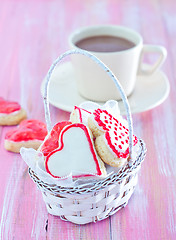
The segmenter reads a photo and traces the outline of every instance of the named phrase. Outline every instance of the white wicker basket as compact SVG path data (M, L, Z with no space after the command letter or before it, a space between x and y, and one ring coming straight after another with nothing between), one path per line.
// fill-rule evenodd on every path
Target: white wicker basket
M139 140L140 150L138 155L134 160L132 153L132 139L133 133L131 116L127 99L120 84L108 67L104 65L101 61L91 54L85 51L76 50L72 50L65 53L58 58L51 67L46 78L46 85L44 97L45 116L48 129L49 131L51 129L51 125L49 108L48 97L48 87L50 78L53 70L57 64L59 62L66 56L72 54L82 54L90 58L100 65L110 76L116 85L120 92L127 112L127 117L129 128L129 147L130 157L128 163L116 173L112 174L105 179L98 181L94 186L90 187L77 186L75 187L63 187L56 185L43 182L32 169L29 168L29 174L42 192L44 201L45 201L48 212L53 215L58 216L63 220L72 222L78 224L85 224L90 222L94 222L102 220L115 213L127 204L134 190L137 180L137 174L141 166L141 163L144 159L146 152L145 143L141 140Z

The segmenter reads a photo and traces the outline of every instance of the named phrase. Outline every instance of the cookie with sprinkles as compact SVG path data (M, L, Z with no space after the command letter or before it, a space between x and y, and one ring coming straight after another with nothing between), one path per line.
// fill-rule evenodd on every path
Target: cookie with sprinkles
M126 125L126 122L123 122L123 120L120 116L118 120L110 114L107 110L97 109L92 113L91 117L88 122L89 127L91 130L95 138L95 146L98 153L102 160L111 166L116 167L118 167L122 165L126 162L129 155L129 131ZM138 140L136 136L133 136L133 146L137 145Z

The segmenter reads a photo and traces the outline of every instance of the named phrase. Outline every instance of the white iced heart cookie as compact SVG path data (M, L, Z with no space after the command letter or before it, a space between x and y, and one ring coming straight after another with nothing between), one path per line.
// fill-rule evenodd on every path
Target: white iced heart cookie
M46 158L45 167L46 165L46 171L54 177L57 178L65 177L71 174L73 178L83 177L106 176L106 171L103 162L101 161L96 153L94 146L87 127L80 123L72 124L65 127L62 131L60 135L59 142L59 148L51 152Z

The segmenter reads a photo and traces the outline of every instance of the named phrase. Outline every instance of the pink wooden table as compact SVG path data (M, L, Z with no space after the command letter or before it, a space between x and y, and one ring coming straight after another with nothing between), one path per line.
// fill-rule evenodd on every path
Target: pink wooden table
M6 240L10 239L65 239L102 239L176 239L176 139L175 135L176 121L176 77L176 5L175 0L122 1L118 0L88 0L84 1L78 0L54 1L50 0L40 1L29 0L9 1L0 1L0 95L6 99L19 101L26 110L29 118L36 118L44 121L44 112L42 98L40 92L40 85L51 64L56 57L68 49L67 40L70 33L78 27L95 24L119 24L130 27L140 32L144 38L145 43L158 44L164 45L168 51L168 57L162 69L169 79L171 86L171 91L169 96L163 104L149 111L133 115L135 133L147 143L148 152L139 175L139 181L134 194L126 207L111 217L101 222L81 226L62 221L58 218L52 216L47 213L41 194L29 176L27 167L18 154L8 152L3 148L5 134L11 127L0 127L0 206L1 222L0 229L1 235L0 239ZM53 122L69 119L69 113L51 106Z

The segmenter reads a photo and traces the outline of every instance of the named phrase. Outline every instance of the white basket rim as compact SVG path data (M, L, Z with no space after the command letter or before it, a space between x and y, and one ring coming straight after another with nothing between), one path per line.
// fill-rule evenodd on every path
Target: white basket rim
M131 165L127 164L123 167L116 173L112 173L111 175L104 179L99 181L91 187L87 187L87 188L79 186L71 187L63 187L53 184L51 185L40 180L36 173L31 169L29 167L29 174L33 181L40 187L38 188L42 188L47 191L52 192L52 194L57 195L60 193L75 194L81 194L88 193L100 190L105 187L112 184L119 182L124 178L131 175L136 168L141 165L142 161L143 161L146 154L146 149L144 141L141 139L139 139L140 147L140 152L136 160Z

